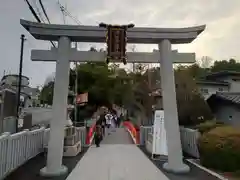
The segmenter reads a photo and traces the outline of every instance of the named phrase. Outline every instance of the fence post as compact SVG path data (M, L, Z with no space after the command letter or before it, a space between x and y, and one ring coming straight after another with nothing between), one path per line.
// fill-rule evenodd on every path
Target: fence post
M40 139L41 137L40 141L41 145L40 146L41 149L40 150L39 149L40 153L44 151L44 139L45 129L47 129L43 126L42 125L40 129L42 130L41 133Z
M8 139L10 135L10 133L8 132L3 133L0 137L0 161L1 159L0 164L0 179L2 179L5 175L7 171L7 162L8 164L7 157L8 141Z
M26 136L25 140L24 144L25 142L24 147L25 145L24 152L24 157L26 162L28 159L28 155L27 157L29 146L29 129L25 129L22 131L26 132Z
M144 145L144 134L143 136L144 132L144 127L142 126L140 126L140 145Z

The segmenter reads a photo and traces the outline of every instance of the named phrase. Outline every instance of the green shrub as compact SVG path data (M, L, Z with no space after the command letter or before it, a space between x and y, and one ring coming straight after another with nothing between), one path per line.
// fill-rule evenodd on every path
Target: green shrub
M199 142L198 147L199 145L200 158L201 164L205 166L206 167L215 169L227 172L233 172L239 170L240 170L240 128L236 128L227 126L223 126L221 127L217 127L205 133L199 138Z
M208 121L201 123L195 127L197 128L195 129L199 129L197 130L202 134L211 130L217 127L222 126L223 126L223 123L215 121L216 120L212 120Z

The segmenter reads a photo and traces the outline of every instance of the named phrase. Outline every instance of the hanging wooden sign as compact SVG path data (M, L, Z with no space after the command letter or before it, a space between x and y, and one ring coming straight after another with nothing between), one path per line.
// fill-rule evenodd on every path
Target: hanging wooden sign
M112 60L120 60L125 64L127 63L126 60L127 59L126 54L127 36L127 34L126 32L128 28L134 27L134 25L133 24L120 26L121 25L109 25L102 23L99 26L107 29L106 37L107 49L107 58L106 62L109 63L111 59Z
M120 60L124 61L125 58L126 60L126 29L125 27L117 26L108 26L107 37L107 48L108 46L107 53L108 51L107 58L109 59L116 60Z

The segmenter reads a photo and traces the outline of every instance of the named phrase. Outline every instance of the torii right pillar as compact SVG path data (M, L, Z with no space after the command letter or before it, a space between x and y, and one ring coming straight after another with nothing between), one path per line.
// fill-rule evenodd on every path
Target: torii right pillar
M168 152L168 161L162 167L167 171L177 173L185 173L190 171L190 167L183 163L182 150L180 136L179 124L178 119L177 102L176 97L175 82L173 65L173 61L171 57L171 42L167 39L165 39L160 42L159 46L160 56L160 65L161 63L160 69L161 83L163 102L164 116L165 120L164 121L166 132Z

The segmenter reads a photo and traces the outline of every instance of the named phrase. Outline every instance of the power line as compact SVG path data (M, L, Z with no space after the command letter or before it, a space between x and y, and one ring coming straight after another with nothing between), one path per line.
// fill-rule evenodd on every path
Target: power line
M79 20L70 13L60 2L59 0L57 3L59 5L61 12L62 10L63 15L70 17L75 23L79 25L82 24Z
M38 15L41 20L41 21L45 23L45 21L39 8L38 9L37 0L32 0L33 3Z
M43 0L39 0L40 5L45 16L49 24L51 24L48 16L45 9L43 4L42 1Z
M35 18L40 24L41 22L41 20L40 20L32 6L30 4L28 0L25 0L28 5L29 8L31 12Z
M63 16L63 21L65 25L66 23L66 21L65 16L66 16L64 12L64 10L61 6L60 8Z
M40 19L31 5L28 0L25 0L26 4L27 3L30 10L33 15L37 21L37 22L41 23L41 20ZM51 41L50 41L54 48L55 47L56 48L55 44Z

